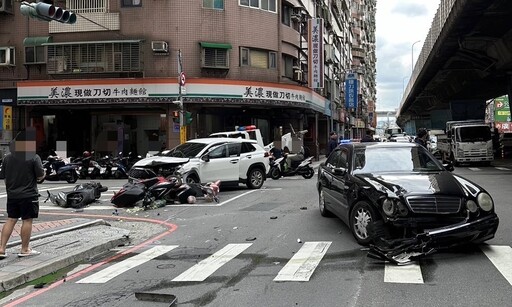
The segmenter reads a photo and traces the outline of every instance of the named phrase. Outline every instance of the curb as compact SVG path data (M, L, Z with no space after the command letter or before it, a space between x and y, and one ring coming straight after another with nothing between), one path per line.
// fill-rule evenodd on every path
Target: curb
M18 272L13 272L6 276L5 277L0 286L0 291L8 291L41 277L83 261L95 256L103 252L127 243L129 242L128 232L130 231L122 229L127 233L115 239L108 240L103 243L85 248L81 248L62 256L52 257L46 260Z
M77 230L83 228L100 225L109 225L105 220L101 219L97 219L92 221L83 223L81 224L72 226L51 231L31 236L31 242L40 239L59 234L66 232ZM21 244L21 239L18 240L9 242L8 241L7 248L8 248Z

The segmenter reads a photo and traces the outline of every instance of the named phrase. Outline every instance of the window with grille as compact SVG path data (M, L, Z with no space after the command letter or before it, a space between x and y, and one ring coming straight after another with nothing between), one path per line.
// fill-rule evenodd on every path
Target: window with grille
M107 0L66 0L66 8L71 11L77 14L96 13L107 13L108 9L109 1Z
M224 8L224 0L203 0L203 8L207 8L223 10Z
M123 0L122 2L122 6L125 7L137 7L142 6L142 0Z
M276 13L277 11L276 4L277 0L239 0L239 5L241 6L245 6L253 8L257 8L263 10L272 12Z
M141 72L143 69L141 61L141 41L111 41L109 42L83 43L62 43L48 44L47 59L47 74L74 73L102 73L125 72Z
M229 68L229 54L228 49L212 48L203 48L203 55L202 57L203 63L202 67L209 68Z

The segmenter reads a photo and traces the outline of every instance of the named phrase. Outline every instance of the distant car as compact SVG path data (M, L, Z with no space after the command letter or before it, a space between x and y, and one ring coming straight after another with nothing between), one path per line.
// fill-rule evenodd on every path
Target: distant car
M411 142L413 141L410 136L408 136L405 134L393 134L389 139L390 142Z
M131 178L147 178L159 174L165 176L175 173L180 174L185 182L191 183L196 182L205 183L220 180L222 185L237 185L244 182L250 189L260 189L270 168L268 154L255 140L226 138L203 138L190 140L170 150L166 150L156 155L141 160L135 163L129 173Z
M434 249L445 248L466 243L479 243L493 238L500 222L495 212L493 200L487 191L478 185L458 175L452 173L453 168L450 164L442 165L424 146L414 143L373 142L375 143L340 144L320 166L318 173L317 187L319 198L319 208L322 216L336 215L349 227L356 241L362 245L383 241L404 240L411 243L414 239L427 243Z

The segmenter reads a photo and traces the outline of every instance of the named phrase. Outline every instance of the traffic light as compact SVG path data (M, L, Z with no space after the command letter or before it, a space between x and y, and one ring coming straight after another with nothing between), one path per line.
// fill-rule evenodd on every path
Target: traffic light
M184 123L185 121L184 125L189 125L191 124L193 120L192 113L187 111L186 111L184 115Z
M25 2L21 2L20 10L22 15L41 20L46 21L57 21L63 23L72 24L76 23L77 18L75 13L61 8L49 3L43 2L31 3ZM54 2L52 1L46 1L49 2Z
M179 123L180 119L180 116L179 111L172 111L173 122L175 123Z

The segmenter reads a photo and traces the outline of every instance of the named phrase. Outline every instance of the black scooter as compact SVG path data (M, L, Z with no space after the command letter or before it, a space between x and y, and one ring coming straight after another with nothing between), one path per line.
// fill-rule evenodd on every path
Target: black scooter
M94 202L101 197L101 192L105 192L109 189L103 186L98 182L92 182L88 183L80 184L75 186L71 192L65 192L61 191L56 194L52 194L47 190L48 195L47 199L43 202L51 201L52 203L61 207L67 208L71 207L76 209L85 207L90 204Z
M78 165L74 164L67 164L62 158L55 156L50 156L45 160L43 162L43 167L45 170L45 177L42 179L36 182L41 183L46 180L51 181L57 181L64 180L70 183L74 183L79 179Z

